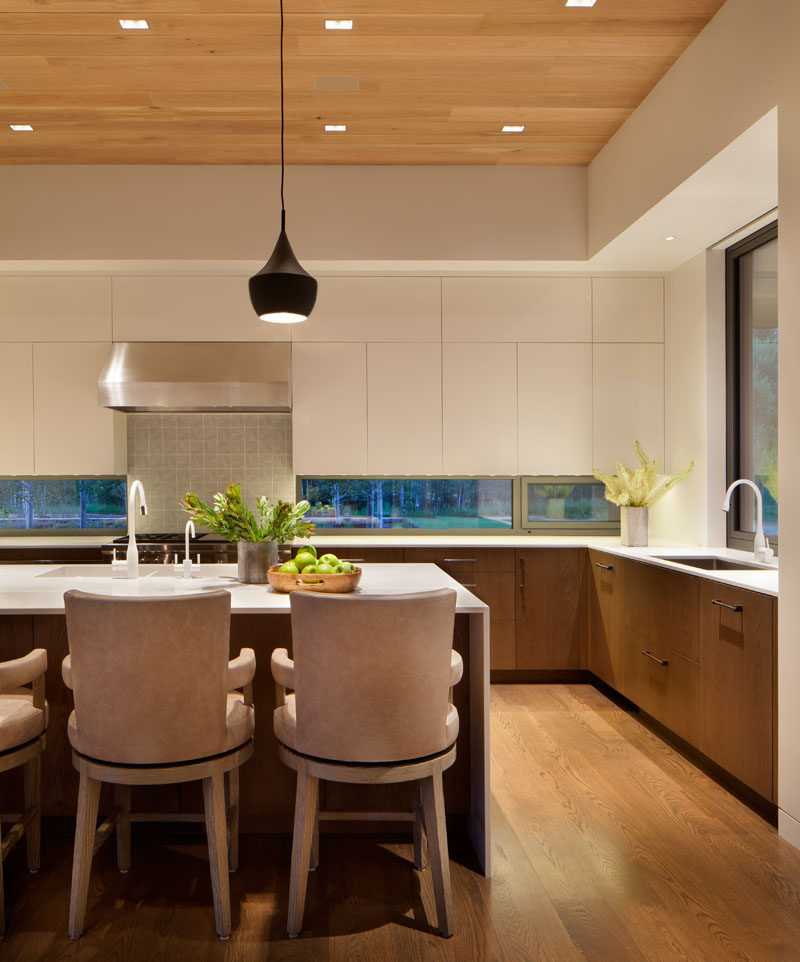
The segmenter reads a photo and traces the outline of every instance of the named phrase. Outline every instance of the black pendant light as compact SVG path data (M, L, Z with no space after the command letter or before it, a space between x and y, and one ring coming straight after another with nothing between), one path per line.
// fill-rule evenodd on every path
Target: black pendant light
M254 309L262 320L275 323L293 323L304 321L313 309L317 294L317 281L306 272L296 259L285 230L284 177L284 82L283 49L284 25L283 0L280 0L280 86L281 108L281 230L276 244L269 259L262 269L249 280L249 294Z

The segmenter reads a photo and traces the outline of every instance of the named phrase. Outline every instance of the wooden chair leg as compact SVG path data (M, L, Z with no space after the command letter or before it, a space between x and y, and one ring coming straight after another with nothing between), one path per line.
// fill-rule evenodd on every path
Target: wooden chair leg
M88 777L85 770L81 768L80 776L71 887L68 930L70 938L77 939L83 932L89 883L96 831L97 815L101 782Z
M211 776L202 780L203 786L205 816L216 927L220 939L227 940L231 933L231 916L228 871L228 852L225 804L225 783L224 774L221 767Z
M26 812L33 808L35 812L25 831L28 870L32 873L37 872L40 866L41 814L41 753L37 753L35 757L29 760L24 766L24 803Z
M131 806L131 785L115 785L115 805L122 810L115 829L116 835L117 857L118 870L122 873L127 873L131 864L131 822L130 818Z
M439 771L420 780L421 798L424 811L427 840L437 911L438 926L442 936L449 937L453 934L453 917L451 884L442 781L442 775Z
M315 871L319 863L319 793L317 789L314 818L314 824L311 851L309 862L309 871Z
M289 905L287 931L290 937L294 938L300 933L302 926L315 819L318 797L318 779L308 774L306 763L302 762L298 765L291 864Z
M237 766L227 772L227 804L230 815L228 824L229 828L228 843L228 870L230 874L238 870L239 854L239 770Z
M421 800L420 787L419 781L412 782L412 798L414 818L413 827L413 859L415 868L421 871L425 869L425 850L424 843L425 837L424 818Z

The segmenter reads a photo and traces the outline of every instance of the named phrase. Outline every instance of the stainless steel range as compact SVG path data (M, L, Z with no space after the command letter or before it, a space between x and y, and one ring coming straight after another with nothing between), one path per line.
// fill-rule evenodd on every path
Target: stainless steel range
M145 533L135 535L140 563L173 563L176 553L180 561L184 561L185 549L185 535L181 533ZM235 563L237 559L236 545L208 533L200 533L189 541L191 559L196 562L198 555L202 564L219 563ZM104 561L110 562L115 548L118 558L125 559L128 536L125 535L103 545L101 549Z

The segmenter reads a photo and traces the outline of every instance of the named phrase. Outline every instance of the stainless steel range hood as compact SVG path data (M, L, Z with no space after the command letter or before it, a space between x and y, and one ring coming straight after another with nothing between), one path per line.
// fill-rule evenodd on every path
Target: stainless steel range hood
M115 344L98 382L98 399L101 406L129 412L164 411L187 412L251 411L291 412L291 344L282 342L121 342Z

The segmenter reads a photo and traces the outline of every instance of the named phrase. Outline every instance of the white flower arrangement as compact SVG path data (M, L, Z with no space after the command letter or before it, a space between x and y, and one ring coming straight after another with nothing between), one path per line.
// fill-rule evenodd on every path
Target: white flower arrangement
M643 450L640 441L635 441L635 450L640 463L639 467L633 471L629 470L620 461L616 462L617 474L610 475L596 469L592 475L605 484L605 499L621 507L640 507L649 508L694 469L694 460L681 472L658 481L657 475L662 462L658 460L650 460Z

